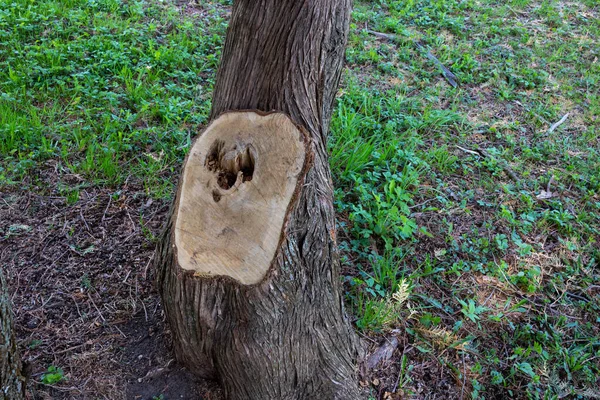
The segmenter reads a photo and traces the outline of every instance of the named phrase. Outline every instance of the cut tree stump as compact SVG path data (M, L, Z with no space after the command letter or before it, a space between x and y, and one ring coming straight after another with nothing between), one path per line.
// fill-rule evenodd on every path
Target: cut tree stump
M184 167L166 228L159 240L155 258L157 284L172 334L177 360L199 376L218 379L228 399L360 399L356 376L359 341L344 311L337 248L332 184L326 149L329 122L342 68L350 14L351 0L236 0L234 4L215 87L210 124L193 145Z
M305 165L308 137L284 114L262 114L255 112L235 112L225 114L215 120L193 145L184 170L175 219L174 240L179 266L197 276L228 276L245 285L256 284L264 278L279 247L283 225L292 199L299 191L298 182Z
M6 281L5 281L2 270L0 270L0 400L19 400L24 398L25 390L25 380L22 375L21 366L21 361L19 355L15 336L11 310Z

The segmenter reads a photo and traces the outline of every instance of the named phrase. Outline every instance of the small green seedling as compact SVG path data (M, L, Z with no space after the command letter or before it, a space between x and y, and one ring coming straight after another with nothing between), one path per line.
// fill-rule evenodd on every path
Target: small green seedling
M65 380L64 373L62 369L51 364L48 368L47 372L42 375L42 382L43 384L52 385L60 382L64 380Z

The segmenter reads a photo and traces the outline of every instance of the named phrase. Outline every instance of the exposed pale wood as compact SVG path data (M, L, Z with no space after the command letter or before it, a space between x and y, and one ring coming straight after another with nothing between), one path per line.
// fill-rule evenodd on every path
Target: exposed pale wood
M192 270L199 276L229 276L244 284L254 284L263 279L270 266L280 242L284 220L305 161L305 136L286 115L279 113L260 115L254 112L233 112L222 115L211 124L195 143L184 167L176 220L175 243L179 264L183 269Z

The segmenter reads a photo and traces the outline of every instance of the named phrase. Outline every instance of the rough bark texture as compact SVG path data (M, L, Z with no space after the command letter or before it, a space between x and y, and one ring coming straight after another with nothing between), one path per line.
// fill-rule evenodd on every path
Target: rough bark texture
M341 72L350 16L351 0L237 0L234 5L214 94L212 119L229 110L283 111L310 135L312 158L302 177L303 182L288 215L279 249L265 278L257 285L243 285L229 278L197 278L178 267L172 239L173 217L169 222L156 252L157 281L174 339L177 359L203 377L218 378L229 399L358 399L355 362L359 347L357 338L344 313L335 232L335 217L332 202L333 191L326 150L326 141L333 103Z
M6 282L0 269L0 399L13 400L24 399L25 381L21 374L21 363L18 353L16 339L14 334L10 304L10 300L8 296Z

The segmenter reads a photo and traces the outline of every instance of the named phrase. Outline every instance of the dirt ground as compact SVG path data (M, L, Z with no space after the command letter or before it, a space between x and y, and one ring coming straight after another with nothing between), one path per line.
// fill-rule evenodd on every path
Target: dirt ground
M23 192L0 192L0 262L9 279L17 332L26 370L30 375L28 390L31 399L217 399L221 398L219 388L214 384L197 380L174 361L158 295L154 289L151 262L154 249L153 237L158 234L169 205L167 201L151 201L136 184L129 184L114 192L91 188L82 190L79 201L70 204L54 190L43 190L45 195ZM42 384L43 374L51 364L64 370L64 380L51 384ZM73 183L80 183L78 176L64 176Z
M197 399L218 400L224 398L217 384L197 379L176 363L172 355L170 334L165 324L158 294L153 287L152 259L154 251L154 239L159 233L169 207L169 201L151 200L137 183L129 183L115 191L92 188L82 189L80 198L71 204L55 189L39 189L43 194L19 191L0 193L0 263L8 276L19 344L29 377L28 394L30 399L133 399L138 400ZM397 331L398 344L391 357L368 371L362 364L360 378L365 392L378 399L402 399L401 358L410 356L414 349L408 344L406 334ZM442 367L431 361L424 360L413 366L412 376L421 374L413 368L422 368L423 379L410 388L417 398L446 398L456 387L451 376L446 376ZM63 369L65 379L51 384L43 383L43 375L51 365ZM363 337L369 355L391 337ZM83 183L78 176L67 175L60 178L72 184ZM54 183L58 178L49 175L46 180Z

